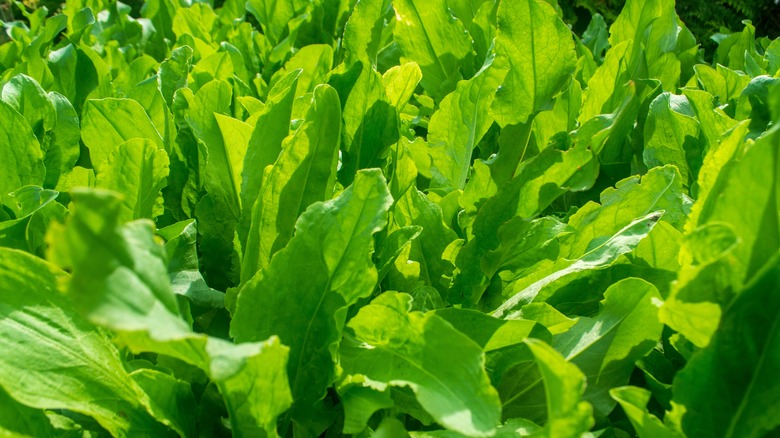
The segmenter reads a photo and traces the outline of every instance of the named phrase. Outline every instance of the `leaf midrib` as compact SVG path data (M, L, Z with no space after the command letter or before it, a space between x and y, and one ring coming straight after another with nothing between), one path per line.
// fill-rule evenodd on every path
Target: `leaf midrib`
M332 280L335 275L339 270L352 241L356 235L357 225L362 222L364 212L366 208L366 200L363 200L358 217L353 226L348 240L340 256L337 264L329 274L328 279L321 292L319 300L311 318L308 319L307 327L303 339L301 346L301 352L306 351L306 346L311 335L313 323L316 317L319 313L327 295L331 292L330 288ZM298 387L300 373L303 363L304 355L300 354L296 365L294 369L295 373L292 388L292 393L295 394ZM347 305L346 298L341 295Z

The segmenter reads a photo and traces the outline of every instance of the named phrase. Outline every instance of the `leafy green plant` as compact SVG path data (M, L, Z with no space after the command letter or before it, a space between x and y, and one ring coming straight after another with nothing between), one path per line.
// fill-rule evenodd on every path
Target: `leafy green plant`
M4 19L0 65L0 436L403 436L425 437L602 436L765 436L780 429L780 391L773 373L779 366L780 194L780 39L759 38L753 25L717 37L713 63L704 63L701 48L669 0L631 0L613 17L594 16L579 36L564 22L568 7L544 0L260 0L215 2L155 0L142 4L85 0L68 2L59 14L23 6L22 20Z
M774 1L760 0L716 0L712 1L698 0L690 0L678 3L677 10L682 19L707 50L714 50L716 43L710 39L715 35L721 33L724 28L728 31L734 31L743 27L743 20L751 20L761 35L780 35L780 4ZM593 13L598 13L607 18L609 22L613 21L619 14L626 2L622 0L576 0L576 5Z

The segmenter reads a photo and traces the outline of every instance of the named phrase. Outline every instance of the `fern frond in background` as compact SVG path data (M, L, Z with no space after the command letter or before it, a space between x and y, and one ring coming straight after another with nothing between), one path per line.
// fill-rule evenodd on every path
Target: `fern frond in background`
M742 30L743 26L742 20L751 20L755 27L757 36L766 36L773 38L780 36L780 3L776 0L678 0L675 5L679 16L702 44L709 56L711 56L715 46L712 36L725 30L734 32ZM577 8L586 9L588 13L583 15L588 16L593 13L600 13L610 24L622 10L625 0L560 0L561 4L567 3ZM586 22L577 24L587 26Z

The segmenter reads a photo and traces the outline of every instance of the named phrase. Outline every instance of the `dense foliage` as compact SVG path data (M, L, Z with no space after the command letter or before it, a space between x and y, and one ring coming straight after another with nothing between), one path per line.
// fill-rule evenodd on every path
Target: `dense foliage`
M701 43L709 49L716 44L710 40L712 36L720 33L723 28L735 30L742 28L742 20L751 20L761 34L780 35L780 2L773 0L685 0L677 3L677 13ZM609 22L613 21L619 14L625 4L625 0L566 0L561 4L572 4L593 13L601 14Z
M137 15L125 4L100 0L72 0L59 15L26 8L24 20L3 22L7 40L0 49L0 436L333 436L498 437L525 436L758 437L780 430L780 127L780 39L757 38L753 26L719 36L713 64L705 63L695 37L676 15L673 0L629 0L610 26L597 15L579 37L561 20L563 10L544 0L301 0L147 1Z

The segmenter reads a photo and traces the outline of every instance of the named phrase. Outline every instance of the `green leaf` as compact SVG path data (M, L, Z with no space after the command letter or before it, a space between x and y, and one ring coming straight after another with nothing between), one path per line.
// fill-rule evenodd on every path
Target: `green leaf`
M522 0L500 2L497 13L496 64L508 70L507 76L497 93L490 111L497 123L502 126L527 122L535 113L552 108L553 97L567 85L575 68L576 59L571 31L560 19L554 9L547 3L541 0Z
M71 103L65 96L55 92L50 92L48 98L54 106L56 114L56 122L51 132L44 140L42 145L45 152L44 162L46 169L46 176L44 182L44 188L58 188L61 181L65 180L72 171L80 157L80 149L79 145L80 131L79 117Z
M355 172L360 169L384 166L391 145L398 141L398 113L395 107L391 105L386 95L382 75L367 64L356 62L348 70L342 69L331 73L329 84L335 88L341 99L343 111L342 149L341 166L339 170L339 181L346 186L351 182Z
M386 71L383 76L383 81L388 100L396 109L400 113L409 102L422 78L422 73L419 66L416 63L412 62L398 66L394 66Z
M397 229L392 232L378 245L381 249L378 255L378 260L377 265L379 274L378 278L380 282L384 279L396 260L404 251L423 231L423 227L416 225L409 225Z
M3 292L0 296L0 345L6 354L0 359L0 385L16 400L28 406L40 409L66 409L93 417L100 425L113 434L165 434L165 428L154 420L148 411L143 392L125 372L117 350L100 332L79 316L57 290L57 283L67 275L43 260L19 251L0 248L0 282Z
M262 27L263 33L270 41L272 45L277 45L281 40L287 30L288 22L301 13L305 7L307 2L300 0L249 0L246 6L248 11L255 17Z
M461 21L452 17L445 0L397 0L392 3L395 10L395 26L393 30L394 40L401 52L401 63L417 62L423 74L421 84L434 98L439 99L454 89L457 82L461 77L460 66L472 52L470 38Z
M300 70L298 77L296 93L295 94L296 98L313 91L316 86L326 81L327 75L332 69L334 53L331 46L323 44L312 44L304 47L299 50L285 63L284 67L276 72L272 78L271 85L275 87L277 78L282 78L290 73Z
M558 95L550 111L544 111L538 114L533 120L533 135L536 146L541 149L547 147L553 142L556 135L563 135L560 133L568 133L574 130L577 126L577 118L580 112L582 105L582 91L580 83L576 80L572 79L567 88Z
M742 32L736 32L726 36L719 43L713 60L718 64L723 65L731 69L748 72L749 59L755 63L753 57L760 58L756 50L755 27L748 22ZM750 76L757 76L752 74Z
M356 434L362 432L366 427L368 422L373 414L382 409L392 408L394 405L390 395L385 392L377 391L367 386L363 386L366 382L362 379L356 378L349 380L347 386L339 389L339 397L344 406L344 416L345 414L343 433Z
M722 314L721 306L727 306L739 288L741 282L740 273L735 267L740 265L740 261L735 258L739 240L734 229L727 224L717 222L701 226L684 236L680 253L681 265L670 294L659 313L661 321L677 331L698 347L706 347L717 328Z
M544 427L545 431L544 435L548 437L565 436L575 436L587 431L593 426L593 420L591 413L591 407L588 402L581 400L582 395L585 384L585 378L576 366L566 362L553 348L539 340L529 339L525 341L535 358L544 383L547 408L547 422Z
M243 211L239 226L239 234L241 241L245 244L251 221L251 211L260 192L264 171L267 166L273 165L282 150L282 143L289 134L293 105L297 83L300 71L292 71L278 81L270 91L264 107L257 116L255 126L248 143L242 169L241 200Z
M152 140L136 138L121 144L114 149L103 164L96 180L96 187L112 190L123 193L122 211L119 220L123 222L144 218L152 219L163 213L162 197L159 191L166 186L166 181L169 171L168 167L169 161L165 151L157 149L157 145Z
M42 185L45 177L44 156L39 143L24 117L5 102L0 101L0 203L13 210L15 205L10 197L9 193L25 185Z
M345 52L345 64L350 65L358 61L376 68L378 51L382 48L380 47L385 14L390 4L389 0L360 0L355 5L345 26L343 41L343 45Z
M230 211L230 207L223 199L207 194L198 201L193 213L199 224L199 230L200 237L199 248L202 255L202 268L209 282L216 288L223 289L231 287L239 282L240 252L239 242L236 238L236 218L224 212Z
M668 93L661 93L650 105L644 131L645 145L643 153L644 163L650 168L670 164L675 165L680 172L683 181L686 186L696 180L701 163L703 147L699 139L700 131L700 125L696 119L693 109L685 96L679 96Z
M484 356L479 346L435 314L411 312L411 296L388 292L375 299L370 305L364 306L348 324L356 339L342 343L341 362L346 374L366 376L375 388L381 390L388 386L408 386L414 391L420 404L444 427L468 436L489 436L493 434L500 419L500 406L498 396L483 368Z
M199 149L205 158L205 167L202 171L205 175L205 188L213 197L228 206L229 211L236 220L240 217L240 193L243 158L251 131L251 127L228 116L232 92L229 83L221 81L212 81L200 89L193 97L186 119L200 143Z
M481 262L481 269L488 279L495 280L497 275L503 283L511 282L541 269L558 258L561 244L557 241L573 231L568 226L550 217L545 217L530 221L516 217L501 226L498 231L500 243L498 247L484 255Z
M49 259L73 272L67 289L76 307L88 316L89 320L98 325L105 325L126 332L145 332L151 326L162 339L168 339L169 335L189 332L184 320L178 318L179 309L169 284L163 248L154 241L153 228L150 221L135 221L121 228L119 218L122 213L122 201L114 192L79 189L73 192L74 207L67 223L52 230L48 236L50 244ZM199 364L194 346L177 352L176 357ZM125 288L132 288L136 294L132 303L123 298ZM146 308L149 314L138 312ZM126 312L132 304L134 311ZM168 335L162 334L167 327Z
M772 78L765 76L759 76L750 81L741 93L737 104L735 116L737 120L743 120L750 119L750 137L754 138L761 135L771 127L773 121L773 117L770 106L770 89L780 83L780 78Z
M55 435L52 427L43 410L31 408L20 403L14 399L0 386L0 405L4 407L0 411L0 435L7 436L11 438L20 437L43 437L47 438Z
M223 309L225 294L209 287L205 281L199 269L199 263L197 251L197 230L195 220L191 219L168 226L156 232L165 239L165 250L168 262L167 266L172 289L174 293L188 297L193 304L206 308L215 309Z
M503 320L492 317L476 310L452 308L436 309L435 314L453 325L456 329L470 338L482 348L486 355L486 362L485 367L493 384L498 385L509 370L519 362L527 360L528 350L524 342L528 338L539 339L549 343L553 340L549 331L534 321L521 319Z
M701 155L704 155L704 161L706 161L707 154L710 150L715 148L719 142L723 134L735 126L738 123L725 114L722 109L716 108L714 96L704 90L685 89L681 91L686 97L692 108L699 122L703 139L704 147Z
M731 225L740 242L734 253L738 265L732 267L738 278L748 281L774 253L780 245L780 230L777 199L778 188L777 171L780 161L775 145L780 141L780 130L775 126L763 135L750 147L744 152L744 156L724 166L730 170L728 174L724 172L721 178L703 201L697 223L721 222ZM730 150L739 155L741 147L739 138L730 138L727 144L723 145L724 153L718 160L727 159ZM752 214L744 214L744 212L755 212Z
M327 388L335 379L334 347L340 339L345 317L345 307L370 294L377 284L377 273L370 256L373 243L373 235L385 225L387 211L392 201L381 173L377 170L358 171L355 182L335 199L311 205L297 221L295 233L284 248L275 255L266 269L251 279L240 291L231 325L231 335L239 342L264 339L272 334L277 335L290 349L288 372L297 409L301 410L296 416L300 422L305 420L311 406L323 397ZM331 89L323 88L322 93L334 94ZM300 280L293 283L288 280L296 276Z
M639 153L634 143L641 140L634 134L642 131L638 127L640 110L659 92L660 84L654 81L627 82L620 93L622 100L612 114L597 115L586 121L573 134L575 145L581 146L588 145L599 157L600 161L603 165L600 171L609 184L623 177L635 167L642 166L638 157Z
M9 194L14 199L14 205L19 211L18 219L0 222L0 246L22 250L38 255L43 255L46 245L44 238L47 228L53 220L62 221L67 214L67 209L55 201L59 194L55 191L43 189L38 186L25 186Z
M681 64L676 53L687 48L681 46L683 33L674 8L674 2L666 0L629 0L614 23L610 27L610 44L614 47L628 41L629 47L625 55L630 77L649 78L660 79L665 91L674 91L680 76Z
M599 313L591 318L582 317L572 328L554 339L553 346L571 363L578 366L589 380L584 398L592 404L597 418L605 418L615 408L615 402L609 395L610 388L627 384L636 362L650 352L660 339L663 326L658 318L658 308L662 302L657 289L651 284L639 279L630 278L615 283L608 288L601 303Z
M196 435L196 401L190 384L169 374L149 368L141 368L130 373L130 377L140 386L149 397L151 410L157 418L167 418L170 422L173 429L179 431L184 436L192 437Z
M451 276L453 267L450 261L445 259L444 254L448 246L458 238L455 232L444 223L441 208L414 187L411 187L396 203L393 209L394 227L420 226L422 230L419 237L412 241L409 255L402 263L416 262L420 265L418 278L426 285L434 287L443 295L447 289L447 279Z
M75 45L69 44L51 52L48 66L54 77L51 90L60 93L68 98L78 110L82 109L84 102L88 95L102 85L103 79L99 77L95 65L83 50Z
M244 159L253 130L252 126L235 118L216 113L214 117L221 133L223 149L218 149L218 145L207 145L208 149L206 171L206 180L218 181L224 184L230 184L229 188L222 186L222 192L215 193L215 184L206 184L207 189L211 189L210 193L223 199L227 199L241 207L240 197Z
M251 212L252 217L242 266L241 279L244 284L257 273L267 268L272 256L287 244L293 233L296 220L307 207L316 202L329 199L332 195L337 165L341 115L338 97L334 89L326 85L321 85L315 90L313 100L302 125L284 141L281 152L272 167L265 173L262 186Z
M780 71L780 41L776 37L768 46L765 50L764 57L768 62L767 71L769 72L776 71L774 72Z
M469 172L473 150L491 126L493 119L488 113L498 87L506 73L493 65L493 60L489 59L484 67L471 80L459 82L455 91L444 98L430 120L428 130L428 143L433 177L432 188L463 189Z
M387 438L399 436L403 436L409 433L406 430L405 425L401 421L396 418L386 417L382 421L373 436L380 438Z
M759 36L771 11L729 0L708 9L674 0L258 0L70 0L59 10L55 0L12 0L0 13L0 252L18 250L56 272L56 305L29 305L19 296L0 326L16 330L0 342L13 376L0 375L0 435L57 436L384 436L452 437L475 436L771 435L778 430L772 400L743 377L748 372L714 364L696 375L706 351L745 355L747 368L764 367L755 382L770 381L770 360L754 359L756 335L771 338L771 304L730 324L734 307L762 276L780 247L779 157L780 131L780 40ZM97 374L59 364L61 347L82 351L81 332L105 343L115 358L89 367L115 367L127 387L98 382L111 397L97 400L88 396ZM441 382L425 381L429 396L395 364L414 357ZM83 325L83 332L41 331L37 343L24 343L37 327L61 321ZM104 407L103 418L70 407L86 401ZM731 31L740 14L763 19ZM27 373L18 349L34 371L46 370L47 382ZM16 394L42 387L34 405ZM35 281L13 289L0 283L0 294L36 288ZM48 404L48 390L76 389ZM17 272L0 258L0 279ZM379 305L383 318L365 318ZM137 409L129 418L119 402ZM358 334L346 323L362 320ZM698 430L712 416L714 425Z
M780 315L780 294L777 289L780 282L780 257L776 253L756 275L725 311L719 327L708 347L695 354L683 370L678 373L674 382L674 401L685 406L686 411L682 418L682 428L687 435L703 433L715 437L755 437L764 436L778 427L780 418L777 414L778 398L778 381L773 376L780 363L780 335L777 322Z
M275 336L262 342L234 345L226 341L193 332L181 317L177 302L169 281L165 249L156 242L151 222L143 220L120 225L121 201L113 192L76 190L72 194L76 208L64 229L53 230L49 236L50 247L49 258L74 273L63 287L78 310L92 323L113 330L119 339L135 353L150 352L173 357L200 368L217 384L227 406L233 432L241 436L274 435L276 426L276 418L290 406L291 400L286 372L287 350ZM133 290L132 299L128 299L127 290Z
M697 79L703 89L712 94L723 104L736 102L743 90L750 82L751 78L742 72L735 71L719 64L714 68L701 64L694 66Z
M176 133L174 116L167 105L158 83L153 76L141 81L131 88L127 93L127 97L137 101L143 106L153 124L163 138L163 142L167 151L171 151L174 147Z
M193 51L189 46L183 46L175 49L171 52L171 56L160 64L159 70L157 78L159 88L166 103L169 108L173 106L173 100L175 91L180 88L186 87L188 82L187 75L191 66L192 61Z
M607 26L603 16L595 12L591 18L587 28L583 33L582 38L582 42L591 52L596 59L600 62L603 60L603 54L610 46L608 39L609 35L608 36Z
M37 138L42 143L46 132L50 131L54 128L57 116L55 110L46 93L35 80L23 74L19 74L10 79L2 88L1 96L3 101L8 104L25 117Z
M237 260L239 256L234 245L235 229L241 214L240 196L241 170L243 157L251 130L251 126L226 119L230 113L232 89L228 82L215 80L207 83L194 94L187 88L180 89L181 95L190 106L184 117L197 140L197 152L191 151L197 158L200 179L208 194L201 198L196 207L195 215L199 222L199 231L202 235L201 250L204 254L203 261L203 268L216 286L224 288L237 282L238 272ZM216 115L225 116L220 118L226 129L224 134ZM228 129L237 125L240 131L234 132ZM226 144L226 138L231 142Z
M202 3L198 2L187 8L177 8L172 21L172 31L180 38L185 35L191 36L199 42L208 43L212 42L212 30L217 19L217 17L208 3ZM196 44L194 48L197 54L199 50Z
M715 199L732 183L730 177L736 166L738 157L744 153L748 121L738 124L724 135L719 143L713 146L706 155L698 178L699 198L693 205L686 226L687 234L682 242L681 265L676 284L660 312L662 321L684 335L697 346L705 348L716 329L722 313L720 306L727 306L742 281L742 271L733 268L744 263L739 257L737 229L727 223L706 223L700 219L711 214Z
M540 296L539 294L545 286L565 276L592 269L602 269L611 265L621 256L632 251L650 232L663 215L663 212L654 212L642 217L638 218L599 245L572 262L567 261L562 269L553 270L550 274L519 290L515 288L512 292L513 296L492 312L492 316L512 318L526 304L536 301L545 301L549 296Z
M447 4L455 16L463 22L465 26L469 27L477 16L479 8L488 0L448 0Z
M521 319L513 320L503 320L494 318L475 310L455 308L451 307L435 311L434 314L448 322L456 329L467 336L476 343L487 353L503 349L509 346L522 343L526 338L531 337L547 341L551 341L549 334L534 321Z
M460 271L456 275L450 294L450 302L467 302L475 304L479 301L487 285L487 278L481 267L483 257L489 252L496 249L500 243L498 236L499 227L514 217L531 218L538 214L558 197L569 190L580 190L591 185L587 167L593 160L592 151L582 148L574 148L564 152L551 148L546 148L538 155L522 163L514 179L503 185L495 196L489 198L479 210L473 226L474 238L468 241L457 257L456 264Z
M577 323L578 318L571 319L548 304L544 302L538 303L530 303L523 306L520 312L520 316L524 319L538 322L548 329L552 335L558 335L566 332Z
M613 387L609 392L611 397L619 403L625 412L634 428L640 438L676 438L682 435L666 426L654 415L648 412L647 405L651 397L651 392L643 388L631 386Z
M150 140L160 149L164 149L162 137L154 126L143 108L138 102L128 99L107 98L89 100L85 105L82 115L82 140L89 149L92 164L97 173L101 172L101 167L119 145L131 139L138 138Z
M289 348L281 344L275 335L266 341L234 345L216 338L210 338L206 345L206 351L211 359L209 376L216 381L227 406L234 436L276 436L277 418L288 409L292 402L286 369L288 364Z
M575 231L571 239L565 243L564 252L568 258L572 259L580 256L639 217L658 210L664 210L662 220L681 230L686 219L686 215L690 207L690 202L683 192L683 181L677 169L671 165L652 169L642 176L633 176L618 182L615 187L604 190L600 196L600 205L593 202L586 203L570 218L568 223Z
M596 70L588 82L582 98L583 102L578 120L583 124L597 115L611 113L619 107L625 96L625 89L622 85L630 78L627 65L630 60L625 58L629 55L630 41L624 41L608 49L603 62Z

